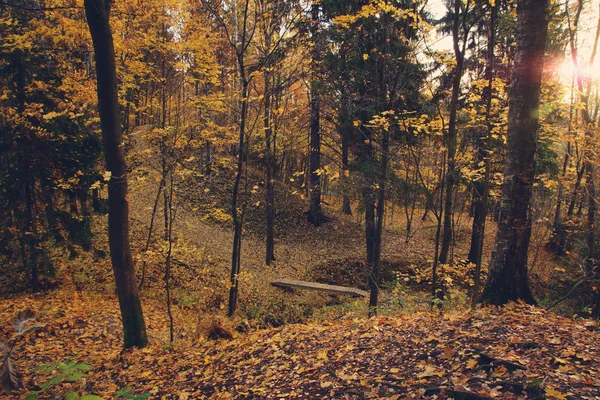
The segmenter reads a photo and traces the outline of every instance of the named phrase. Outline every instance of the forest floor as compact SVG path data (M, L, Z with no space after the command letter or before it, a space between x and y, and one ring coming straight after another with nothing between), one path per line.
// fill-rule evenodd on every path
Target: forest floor
M286 293L268 285L273 277L331 280L361 286L351 271L338 268L362 259L362 227L351 217L336 215L336 221L316 229L300 226L278 241L278 261L272 269L262 266L263 242L259 235L248 234L244 242L245 276L242 281L241 312L232 322L221 316L226 290L230 236L228 225L200 220L191 209L180 213L177 257L182 262L174 269L174 284L183 288L174 295L175 343L171 346L168 339L168 319L162 294L162 270L156 260L148 259L147 283L142 295L150 343L148 348L123 351L120 317L107 258L98 254L103 248L101 234L93 250L63 264L59 288L41 294L15 294L4 296L0 310L0 338L11 338L11 318L26 308L39 314L38 322L45 325L15 342L15 366L22 372L24 387L6 398L22 398L27 392L40 391L38 398L59 399L67 393L94 394L103 398L144 398L190 399L201 398L434 398L476 399L499 398L600 399L600 327L592 321L562 317L538 308L514 304L504 308L468 309L468 305L447 304L442 312L422 312L428 308L427 286L416 285L418 275L406 275L411 284L394 286L385 290L383 316L367 319L363 300L352 301L311 293ZM399 221L389 223L384 258L392 269L412 264L425 266L431 258L431 226L424 225L407 246ZM85 364L90 370L69 378L57 368L52 371L35 369L56 362ZM133 213L134 248L140 249L146 231L139 226L144 213ZM459 229L455 258L466 255L468 239ZM551 255L540 246L540 271L553 268ZM262 318L267 330L252 324L251 315ZM296 315L291 312L301 305L303 311L313 307L311 314ZM390 307L398 295L402 301L396 308ZM491 251L491 239L486 245L486 255ZM155 248L159 260L162 256L160 246ZM135 195L135 201L151 197Z
M164 264L166 245L160 202L150 247L144 251L157 187L156 174L149 173L147 179L131 180L131 221L132 245L139 279L146 264L141 294L150 342L147 349L122 351L121 325L107 246L105 216L93 217L94 242L92 251L77 250L77 256L71 258L64 248L52 249L58 273L52 290L37 294L22 294L13 276L3 276L0 265L0 340L13 343L11 321L20 310L32 309L44 326L15 341L14 364L22 373L25 387L7 397L16 399L40 389L39 398L60 399L69 391L109 398L135 398L132 393L159 398L451 398L475 399L548 398L559 399L600 398L600 336L598 324L585 319L560 317L584 314L576 300L563 302L551 312L516 304L503 308L470 309L471 268L462 262L468 252L470 220L466 213L457 214L452 252L454 264L443 268L448 296L441 312L430 313L430 282L436 224L432 214L421 222L422 209L416 211L411 238L406 242L406 217L401 210L388 208L382 252L383 286L379 318L366 319L366 301L312 292L287 292L269 285L277 278L309 280L364 288L366 284L364 232L359 215L341 215L337 197L326 195L324 210L334 220L317 228L307 224L304 214L306 202L280 186L277 193L276 261L272 267L264 267L264 207L249 208L242 250L239 309L232 321L224 318L229 278L232 231L227 215L230 179L226 174L209 184L187 181L177 211L171 282L175 341L171 346L164 290ZM536 224L530 248L530 274L533 291L543 305L562 296L577 279L576 270L544 248L547 238L542 224ZM91 369L72 375L37 368L58 361L71 368L81 362ZM490 260L495 233L495 222L488 221L483 262ZM260 187L251 203L265 196Z
M23 372L25 389L6 397L17 399L34 390L41 390L39 398L58 399L68 392L97 395L106 400L125 388L129 395L148 395L152 398L179 399L214 398L397 398L514 399L518 398L551 399L600 399L600 327L592 321L567 319L531 306L512 304L504 308L486 308L469 311L438 313L417 313L400 317L374 317L370 319L350 315L345 319L324 323L294 324L242 334L232 331L232 338L211 340L200 334L192 320L176 328L184 335L171 347L165 343L164 332L167 318L160 304L150 300L144 303L150 343L146 349L122 350L122 336L117 302L113 296L77 291L70 284L46 294L16 296L4 300L0 313L0 320L9 322L18 311L29 308L38 312L38 322L46 325L28 333L15 344L15 366ZM90 369L69 382L57 372L36 371L35 367L57 361L85 363ZM227 326L217 322L211 327L213 334L227 332ZM3 338L10 335L10 327L4 324L0 329ZM44 383L53 381L53 385L41 391Z

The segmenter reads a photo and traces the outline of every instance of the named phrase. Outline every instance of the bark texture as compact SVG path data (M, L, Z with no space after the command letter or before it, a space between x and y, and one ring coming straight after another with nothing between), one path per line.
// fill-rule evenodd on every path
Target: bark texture
M464 68L464 54L465 50L464 45L467 41L467 37L462 37L463 45L461 50L459 32L462 17L460 5L462 0L455 0L452 30L453 45L456 62L452 80L452 89L449 110L449 118L448 131L446 137L447 155L447 162L446 189L444 203L443 229L439 261L440 264L447 264L453 233L453 222L454 190L456 178L457 124L458 101L460 92L460 84ZM463 15L466 10L462 11Z
M320 121L320 89L317 81L318 77L317 71L319 67L320 59L320 50L317 37L319 20L319 3L316 2L312 4L311 15L312 20L311 27L311 31L314 43L312 52L313 76L311 80L311 106L310 129L309 159L310 179L310 204L308 213L308 219L313 225L318 226L325 222L325 218L322 212L321 205L321 176L320 172L321 148Z
M96 62L98 100L106 168L112 174L108 187L108 234L111 257L122 319L125 347L144 347L147 343L146 329L135 275L129 240L128 191L127 176L120 120L114 48L109 21L110 0L85 0L84 4L86 15L92 38Z
M472 232L470 250L466 261L475 265L473 279L474 283L472 300L476 302L480 292L481 278L480 280L483 247L485 235L485 225L487 216L489 191L490 167L488 152L489 142L492 132L491 116L494 67L495 52L494 54L495 40L495 35L497 12L497 7L495 4L491 9L489 24L485 78L488 84L484 89L483 94L486 110L486 131L478 138L477 147L476 169L482 164L484 165L484 173L482 178L474 182L473 187L473 215Z
M506 156L499 223L495 247L490 266L489 276L482 297L486 303L500 305L519 299L531 304L536 304L528 283L527 254L531 231L531 223L529 212L534 174L534 158L536 149L539 114L539 102L545 44L547 35L548 19L548 0L519 0L517 7L517 43L509 106L507 156Z

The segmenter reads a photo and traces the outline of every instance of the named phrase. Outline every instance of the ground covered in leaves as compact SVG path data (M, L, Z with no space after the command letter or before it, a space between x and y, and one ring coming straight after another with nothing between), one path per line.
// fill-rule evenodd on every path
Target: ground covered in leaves
M6 398L23 398L26 393L39 389L59 372L35 371L36 367L58 361L85 363L91 368L73 382L60 382L41 392L39 398L61 398L70 390L79 394L94 394L108 399L124 388L130 387L129 394L150 394L151 398L183 399L202 398L448 398L476 399L499 398L600 399L600 332L597 323L587 320L574 321L533 307L514 304L502 309L488 308L458 313L421 313L399 317L353 318L323 324L289 325L280 328L233 334L233 339L212 340L203 336L189 315L176 314L180 338L171 349L167 344L167 317L159 305L146 300L145 311L151 343L147 348L123 351L117 302L113 297L88 294L66 287L47 294L19 296L2 299L0 321L9 321L20 311L29 308L39 313L38 322L47 326L29 332L17 342L14 352L15 366L22 372L24 387ZM5 322L0 329L2 340L9 338L12 330L9 322Z

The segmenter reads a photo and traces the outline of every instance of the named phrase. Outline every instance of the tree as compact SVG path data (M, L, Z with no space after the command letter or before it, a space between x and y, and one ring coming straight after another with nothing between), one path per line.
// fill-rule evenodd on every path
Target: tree
M457 134L457 119L458 103L460 92L460 86L464 68L465 53L470 31L470 25L467 21L467 17L470 9L470 1L464 3L460 0L454 0L452 16L452 33L454 54L456 61L456 65L453 69L451 98L449 108L449 122L446 136L447 158L447 164L448 162L445 186L444 212L443 223L443 230L439 260L439 264L447 264L453 231L454 193L456 178ZM439 291L440 296L443 296L443 292Z
M590 103L594 81L588 80L585 88L584 79L580 70L575 36L580 15L583 8L583 1L579 0L573 28L569 20L569 40L572 60L576 71L576 80L580 103L581 117L585 131L584 156L585 180L586 178L585 189L588 200L588 209L586 225L586 243L587 251L584 261L585 270L596 292L593 310L593 316L600 317L600 292L597 285L600 280L600 273L597 266L596 243L596 217L598 206L596 195L596 162L597 158L594 150L596 117L598 110L597 105L595 111L591 111ZM593 67L597 51L598 43L600 38L600 12L590 56L589 65Z
M312 59L310 89L310 100L311 104L310 115L309 158L310 206L307 214L309 222L316 226L321 225L326 219L321 208L321 189L322 182L321 177L322 173L321 164L321 89L319 79L321 78L320 74L322 53L321 33L319 29L320 19L320 6L317 1L313 1L311 8L311 22L310 29L312 41L312 46L311 53Z
M485 233L485 224L487 215L489 191L490 169L488 150L493 128L491 119L493 87L495 50L494 52L496 31L497 5L493 4L490 11L490 15L487 40L486 63L484 75L487 84L483 92L483 101L485 104L485 118L486 126L483 132L477 140L477 148L476 169L483 163L484 165L484 172L483 176L473 183L473 216L472 231L470 249L467 257L467 261L475 265L474 276L473 300L475 301L479 295L481 282L481 271L482 255Z
M296 19L302 13L298 8L298 3L294 1L270 0L262 0L257 3L261 17L261 22L256 41L257 52L262 64L263 86L263 104L264 162L266 182L265 204L266 218L266 252L265 263L268 267L275 259L275 249L274 238L276 207L275 203L276 173L277 166L276 157L277 144L276 140L281 118L285 110L280 104L283 89L295 80L294 72L284 70L283 62L286 56L291 58L296 44L297 30L293 29L297 24ZM278 114L282 115L277 118Z
M354 66L353 70L347 71L344 65L338 66L340 76L349 77L350 83L340 91L339 112L341 126L351 120L355 129L349 131L356 158L356 167L361 175L362 208L365 216L365 238L370 295L369 304L371 313L376 312L378 304L382 242L385 206L388 199L388 173L392 141L398 143L412 134L415 126L411 117L419 112L420 96L423 74L413 57L415 50L413 39L417 38L417 29L424 20L419 2L397 1L390 4L375 2L368 4L356 2L326 4L328 13L335 15L333 29L342 29L337 35L332 34L330 38L341 41L337 45L341 54L350 65ZM352 99L353 106L347 103L348 99Z
M121 312L125 347L144 347L147 343L146 329L135 275L129 240L128 184L118 99L117 82L114 47L109 19L111 0L85 0L84 4L88 24L92 38L96 63L98 105L100 118L106 167L111 176L108 188L108 206L109 210L108 223L108 236L113 269Z
M88 95L94 82L88 74L87 62L89 41L83 29L81 14L60 10L44 10L40 8L27 8L29 4L21 0L13 0L2 4L0 11L0 19L7 22L0 25L0 36L5 38L0 47L0 73L4 77L0 82L0 144L0 247L9 264L22 264L25 278L33 291L51 288L56 271L51 249L65 246L71 256L77 255L76 244L89 251L91 243L90 214L87 207L88 193L91 183L98 180L97 161L101 151L100 139L94 130L97 124L92 121L94 99ZM48 57L48 48L53 48L52 57Z
M535 302L528 283L527 254L531 231L531 220L529 216L529 208L533 185L534 173L534 166L539 118L539 103L543 66L543 61L548 25L548 0L520 0L517 4L517 43L509 106L507 149L499 224L494 253L492 257L488 278L482 297L483 302L499 305L519 299L531 304Z

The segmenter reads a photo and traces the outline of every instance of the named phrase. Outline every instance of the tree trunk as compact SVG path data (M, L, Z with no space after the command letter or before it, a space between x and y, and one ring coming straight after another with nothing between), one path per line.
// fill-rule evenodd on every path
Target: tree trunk
M57 243L61 243L64 239L60 231L60 227L57 216L55 211L54 202L54 193L52 185L50 182L48 177L42 177L40 182L41 190L42 190L45 202L45 209L46 219L48 223L48 228L54 239Z
M26 207L25 205L26 239L29 249L29 263L31 270L31 287L33 292L38 292L41 288L39 277L40 273L39 269L38 242L36 223L33 211L34 203L32 183L28 178L25 182L25 199Z
M320 225L325 221L321 208L321 179L320 172L321 146L320 123L320 90L318 81L318 73L320 58L320 50L316 36L318 31L319 17L319 4L315 2L312 6L311 13L312 18L311 31L314 43L312 53L312 77L310 85L311 99L310 133L309 160L310 190L309 188L310 204L308 214L308 219L315 227Z
M159 184L158 190L155 199L151 216L150 223L146 237L146 241L143 252L144 258L143 260L141 276L139 286L139 290L143 290L145 280L146 272L147 260L146 260L152 237L153 228L156 215L160 198L163 188L163 180L161 180Z
M342 139L342 166L343 170L342 175L342 183L343 197L342 212L347 215L352 215L352 211L351 202L350 198L349 191L350 190L348 181L349 171L349 148L347 139Z
M371 314L377 310L380 279L381 252L383 225L384 220L385 200L386 185L388 162L389 140L390 133L386 130L383 133L381 149L381 155L380 174L376 213L376 220L374 228L374 237L372 263L372 267L369 273L369 287L370 291L369 308Z
M373 275L376 271L375 260L376 225L375 216L375 193L369 185L365 185L363 189L363 201L365 216L365 234L367 257L368 282L370 291L369 307L370 305L369 315L372 315L374 311L371 307L375 307L377 304L378 289L377 284L377 277Z
M555 216L553 226L553 231L550 243L556 254L560 256L565 256L566 228L563 216L562 207L564 195L564 189L562 179L559 179L558 186L557 202L555 210ZM569 161L569 149L564 156L561 178L565 177Z
M586 237L587 253L584 262L585 271L590 280L591 285L596 292L596 297L592 315L596 317L600 316L600 293L598 290L598 285L600 281L600 273L597 268L595 248L596 232L596 227L595 222L597 210L596 190L595 187L597 154L594 150L596 138L594 126L595 124L595 116L592 118L589 101L591 96L592 82L588 81L587 88L584 88L584 78L579 70L579 62L577 54L575 31L571 27L569 18L570 45L572 60L576 71L578 71L576 76L580 100L584 107L581 108L581 114L583 122L585 126L585 138L584 161L586 176L585 193L588 200L587 227ZM589 65L594 65L597 48L600 37L600 11L599 13L594 42L590 56ZM576 28L584 3L580 1L575 20L575 26ZM582 212L583 203L578 213Z
M102 208L101 205L99 189L98 188L94 188L93 190L92 188L92 207L94 212L99 214Z
M119 114L119 110L116 69L113 41L109 23L110 2L102 0L85 0L84 3L87 20L92 37L96 63L96 67L98 102L106 167L112 173L108 188L108 204L109 208L108 225L108 234L111 258L121 312L125 347L144 347L147 343L146 329L138 291L129 241L128 200L127 176Z
M234 234L232 252L229 299L228 316L232 317L237 307L238 289L238 276L240 271L241 259L242 220L238 208L238 202L239 188L244 169L245 147L245 135L247 111L248 81L242 75L241 110L239 126L238 151L238 157L237 170L233 188L231 213L234 227Z
M567 220L570 220L573 216L575 212L575 208L577 201L577 197L580 191L582 179L585 172L585 163L583 163L581 167L577 169L577 175L576 180L571 197L569 207L567 213Z
M508 136L500 217L494 253L491 261L488 279L482 297L486 303L500 305L520 299L531 304L536 304L528 283L527 255L531 232L531 223L529 212L534 176L534 160L538 136L539 102L543 65L543 61L548 23L548 0L519 0L517 7L517 43L510 95L508 123Z
M490 23L488 34L487 55L485 77L487 81L487 85L483 93L486 109L486 128L485 137L481 136L478 141L477 164L477 168L483 163L485 168L483 179L478 180L474 183L473 192L473 217L472 232L470 250L466 261L475 265L473 279L474 283L472 300L476 301L479 295L481 283L481 268L483 247L485 235L485 226L487 215L489 188L490 166L488 156L488 146L492 131L491 118L492 95L493 89L494 52L495 40L495 30L497 11L496 5L493 5L491 9Z
M349 166L349 144L353 127L350 114L350 100L344 89L342 89L341 101L340 120L341 154L342 173L340 179L343 199L342 210L343 214L352 215L348 184Z
M559 179L558 186L557 203L555 211L555 215L553 228L553 232L550 243L557 255L562 256L566 255L565 248L567 232L562 207L565 200L563 179ZM568 165L570 164L571 154L571 140L574 109L574 80L575 76L573 75L570 94L570 103L568 129L568 138L567 148L565 152L561 177L563 178L566 176Z
M275 216L274 195L274 178L273 169L274 159L272 145L271 109L270 100L271 100L270 85L270 76L268 70L268 65L266 65L264 75L264 128L266 148L265 160L266 168L266 257L265 261L267 266L271 265L272 261L275 261L274 248L274 220ZM267 47L270 47L270 41L267 41Z
M166 188L166 181L168 173L167 166L166 130L167 110L166 82L165 61L163 55L161 70L162 83L161 92L161 127L162 129L160 141L161 169L161 174L162 186ZM163 210L164 232L164 239L166 240L168 236L169 217L168 216L168 195L166 189L163 193Z
M446 153L444 153L442 163L442 169L440 177L439 212L435 212L435 216L437 220L435 239L434 258L432 269L432 306L436 306L440 309L442 305L441 300L443 300L444 288L443 281L439 279L438 275L440 275L438 269L440 263L439 260L439 254L442 224L442 217L444 210L444 193L446 178L445 180L446 170ZM431 208L433 208L433 197L432 195Z
M450 246L453 234L452 224L454 199L454 186L456 179L456 171L457 123L457 118L458 100L460 89L460 83L463 72L464 55L459 46L460 8L461 0L454 0L454 12L452 33L456 63L453 76L452 89L449 113L449 120L448 131L446 141L448 155L447 164L446 186L443 224L443 228L439 260L440 264L447 264ZM463 41L467 41L466 36Z
M169 320L169 336L170 344L172 347L174 340L174 320L172 310L171 289L170 284L172 260L173 242L172 231L173 233L173 222L175 217L175 213L173 205L173 193L174 195L173 178L174 168L171 168L170 177L170 184L168 190L168 215L169 219L168 224L168 234L167 238L168 242L168 246L165 264L165 273L164 277L165 281L165 289L167 308L167 313ZM166 187L164 192L167 192Z

